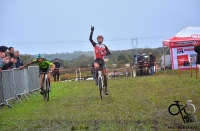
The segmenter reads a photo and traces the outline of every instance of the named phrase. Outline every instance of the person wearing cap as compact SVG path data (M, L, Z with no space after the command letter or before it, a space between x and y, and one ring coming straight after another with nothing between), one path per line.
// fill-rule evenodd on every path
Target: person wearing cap
M57 81L59 81L59 73L60 63L58 62L58 58L56 58L54 63L55 67L55 68L53 72L54 81L56 81L56 78L57 78ZM56 77L56 76L57 76L57 77Z
M143 74L144 63L144 59L145 59L143 55L142 56L142 52L141 51L140 55L137 60L139 68L139 74L140 78L141 76L145 76Z
M0 51L6 53L7 53L8 47L4 46L0 46Z

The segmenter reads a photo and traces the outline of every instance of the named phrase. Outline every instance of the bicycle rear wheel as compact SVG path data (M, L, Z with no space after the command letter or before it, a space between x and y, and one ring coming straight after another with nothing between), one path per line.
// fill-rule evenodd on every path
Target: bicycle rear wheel
M104 97L105 92L104 94L104 88L102 82L103 82L101 78L98 78L98 82L100 94L101 99L105 98Z

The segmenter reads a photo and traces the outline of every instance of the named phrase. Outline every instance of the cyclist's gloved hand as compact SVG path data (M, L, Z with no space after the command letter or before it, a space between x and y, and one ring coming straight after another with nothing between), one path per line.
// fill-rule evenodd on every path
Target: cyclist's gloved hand
M106 55L111 55L111 52L107 52Z
M94 27L92 25L91 27L91 31L93 32L94 31Z

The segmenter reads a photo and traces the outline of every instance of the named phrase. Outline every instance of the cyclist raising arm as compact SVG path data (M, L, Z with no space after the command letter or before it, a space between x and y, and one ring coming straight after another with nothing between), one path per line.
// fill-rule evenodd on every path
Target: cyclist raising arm
M99 35L97 38L98 43L94 42L92 38L94 29L94 27L91 27L91 32L89 38L89 39L92 44L94 48L94 52L95 56L94 65L96 72L96 85L98 85L98 70L97 70L99 67L103 69L102 70L104 78L105 90L107 96L109 93L107 87L107 81L106 66L104 60L104 56L107 55L111 55L111 54L107 46L103 44L102 44L104 39L102 35Z
M44 55L42 54L38 54L35 60L32 61L28 63L21 67L19 68L22 69L28 66L28 65L35 64L39 65L40 77L40 83L41 93L42 95L44 91L43 90L44 73L48 73L49 85L50 87L50 76L52 72L55 68L55 65L51 62L45 59L44 60ZM51 66L51 70L47 70L49 69L49 66Z

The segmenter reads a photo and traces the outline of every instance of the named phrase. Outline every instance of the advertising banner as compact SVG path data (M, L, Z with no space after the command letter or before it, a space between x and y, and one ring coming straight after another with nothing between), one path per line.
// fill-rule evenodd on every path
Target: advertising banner
M171 48L170 50L172 58L172 69L178 69L178 65L180 68L181 69L190 69L190 63L192 64L192 68L195 68L196 66L196 52L194 50L194 46L188 46L186 47L179 47ZM191 60L189 59L192 58Z

